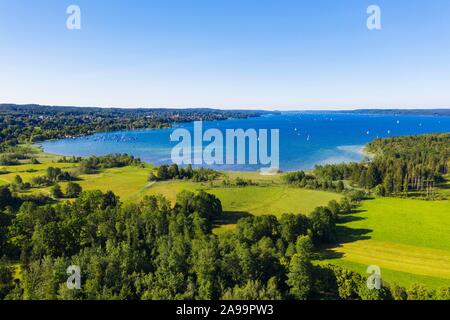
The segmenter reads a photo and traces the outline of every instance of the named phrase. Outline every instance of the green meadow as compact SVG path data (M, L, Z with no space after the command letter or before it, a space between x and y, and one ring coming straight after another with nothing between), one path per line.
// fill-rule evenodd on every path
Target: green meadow
M224 216L222 220L218 222L215 233L222 233L232 229L239 218L251 215L257 215L272 214L279 217L284 213L299 213L308 214L314 209L319 206L326 206L330 200L339 200L341 196L334 193L293 188L283 187L277 185L271 186L226 187L216 187L209 184L200 184L186 181L179 182L177 181L171 182L159 182L147 188L144 194L151 195L156 195L160 194L166 196L169 200L174 201L178 192L185 190L202 190L215 195L221 200L224 212Z
M46 169L51 166L61 168L62 170L69 171L73 169L77 165L70 163L60 163L47 162L39 164L24 164L13 166L1 166L0 169L2 171L7 171L8 173L0 175L0 185L3 185L11 183L16 175L20 175L25 182L29 182L33 177L41 175L45 175Z
M354 214L343 217L338 229L340 246L328 249L326 255L330 257L326 262L349 267L364 273L368 265L378 265L381 269L383 278L389 282L396 282L403 285L408 286L415 282L422 283L435 287L450 285L450 201L430 201L411 199L389 198L378 198L364 201L361 206Z

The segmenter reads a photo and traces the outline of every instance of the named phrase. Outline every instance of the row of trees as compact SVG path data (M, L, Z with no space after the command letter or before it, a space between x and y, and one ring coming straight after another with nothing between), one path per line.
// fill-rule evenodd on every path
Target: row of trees
M52 196L57 199L62 198L75 198L79 197L82 191L82 187L78 184L73 182L69 182L66 186L65 194L64 192L63 192L61 187L59 184L55 184L51 189L50 191Z
M100 156L102 157L93 156L80 160L78 166L74 170L74 175L85 174L93 174L98 173L99 170L103 169L114 168L118 168L128 166L142 166L143 164L141 160L131 155L125 154L109 154L111 155Z
M296 171L294 172L289 172L283 176L283 180L289 185L296 186L296 187L312 189L317 190L325 190L332 191L341 192L345 190L345 186L342 180L339 180L335 183L332 178L328 176L321 175L321 178L311 174L308 174L303 171Z
M246 179L238 177L235 178L237 179L231 180L227 178L222 181L222 186L227 187L243 187L259 185L250 179Z
M215 171L211 169L203 168L193 169L191 164L185 168L181 168L176 164L171 165L162 165L157 168L156 172L150 171L148 179L150 181L164 181L176 179L178 180L191 179L195 182L200 182L213 181L220 175L219 172Z

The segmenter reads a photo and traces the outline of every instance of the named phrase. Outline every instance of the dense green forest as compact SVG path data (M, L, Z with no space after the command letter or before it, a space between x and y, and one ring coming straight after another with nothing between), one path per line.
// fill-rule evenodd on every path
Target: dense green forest
M372 190L379 196L417 194L429 197L433 195L433 188L439 183L443 181L443 175L448 174L450 169L450 134L433 134L429 135L395 137L375 140L367 145L366 150L373 155L373 159L364 162L358 163L317 166L314 171L314 176L323 181L349 180L355 185L368 190Z

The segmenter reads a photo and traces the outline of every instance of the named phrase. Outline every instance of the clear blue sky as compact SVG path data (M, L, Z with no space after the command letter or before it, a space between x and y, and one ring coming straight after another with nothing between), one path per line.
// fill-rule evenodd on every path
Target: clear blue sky
M222 0L0 0L0 102L93 106L203 107L289 109L321 109L395 107L450 107L450 0L444 0ZM382 31L369 31L366 27L366 8L372 4L380 5L382 12ZM82 30L71 31L66 28L66 9L72 3L81 7Z

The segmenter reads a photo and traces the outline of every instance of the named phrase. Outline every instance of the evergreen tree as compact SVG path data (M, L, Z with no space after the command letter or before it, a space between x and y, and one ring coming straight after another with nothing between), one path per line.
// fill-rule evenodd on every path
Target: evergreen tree
M158 169L157 175L159 180L168 180L170 178L169 174L168 167L167 165L161 165Z
M287 275L287 279L286 283L290 288L289 292L295 299L304 300L308 298L311 293L312 287L312 276L313 268L311 262L305 257L299 254L295 254L292 258L289 267L289 272Z

